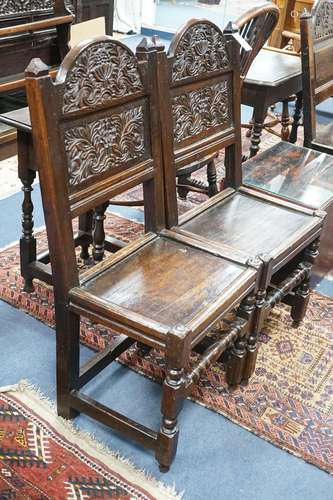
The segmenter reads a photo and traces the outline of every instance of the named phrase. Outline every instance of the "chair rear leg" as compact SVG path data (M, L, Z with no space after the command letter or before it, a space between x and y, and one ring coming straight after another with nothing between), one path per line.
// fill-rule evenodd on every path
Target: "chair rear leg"
M189 350L186 352L184 337L170 333L168 349L166 353L167 363L167 373L163 385L163 391L161 408L162 416L162 421L156 445L156 458L159 463L160 472L167 472L176 454L178 442L179 431L177 423L177 419L183 405L185 394L185 370L188 366Z
M106 217L105 213L109 203L105 203L95 208L95 224L93 232L93 257L95 262L99 262L103 260L104 256L105 244L105 239L104 222Z
M177 184L181 185L177 187L177 191L179 198L185 201L189 192L189 190L186 186L186 185L190 179L191 178L190 175L182 175L177 177Z
M67 419L71 419L78 415L77 411L71 408L69 399L71 390L75 389L79 374L80 343L80 318L72 312L69 312L67 306L56 306L56 362L57 384L57 409L58 415Z

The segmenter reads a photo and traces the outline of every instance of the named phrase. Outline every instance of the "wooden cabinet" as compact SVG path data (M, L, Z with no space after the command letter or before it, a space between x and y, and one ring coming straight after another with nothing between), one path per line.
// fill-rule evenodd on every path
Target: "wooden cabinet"
M114 0L75 0L74 4L76 14L77 22L81 22L85 21L99 17L105 17L106 21L106 34L112 35L113 31L113 20L114 4Z

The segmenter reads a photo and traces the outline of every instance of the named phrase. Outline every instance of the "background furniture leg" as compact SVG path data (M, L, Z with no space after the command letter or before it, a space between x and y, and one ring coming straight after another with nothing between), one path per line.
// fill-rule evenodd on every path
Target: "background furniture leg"
M101 205L95 209L95 221L93 233L93 257L96 262L98 262L102 260L104 256L104 252L105 234L104 228L105 212L109 204L110 203L106 203Z
M217 177L215 161L211 160L207 165L207 173L208 189L208 193L209 197L211 197L218 193L217 182Z
M281 123L282 127L281 132L281 139L284 141L289 141L290 132L289 127L290 123L289 106L289 100L284 100L282 103L282 110Z
M33 219L33 205L31 196L31 192L33 191L32 185L36 175L35 171L28 169L26 169L24 173L20 172L20 177L23 185L22 188L24 195L22 206L22 236L20 240L20 252L21 274L24 279L24 291L30 293L34 291L33 281L29 269L29 263L36 261L36 240L33 233L34 222Z
M303 99L303 95L300 91L297 95L295 106L295 110L293 118L293 121L289 138L289 142L294 143L296 143L297 139L299 123L301 118L302 113Z
M255 156L259 151L261 139L262 131L264 126L264 122L266 117L268 108L265 103L261 106L256 106L254 110L253 117L253 125L251 137L250 156L251 157Z

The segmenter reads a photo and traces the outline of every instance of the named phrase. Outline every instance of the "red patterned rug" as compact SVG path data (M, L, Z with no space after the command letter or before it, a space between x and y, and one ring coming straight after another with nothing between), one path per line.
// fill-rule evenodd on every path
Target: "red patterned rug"
M225 383L223 366L217 362L202 378L192 393L192 400L223 415L259 436L333 474L333 300L313 292L305 321L297 330L292 328L287 307L279 306L274 310L261 335L257 369L248 386L230 391ZM0 265L0 298L25 311L49 325L54 326L53 289L41 282L36 282L35 292L30 295L23 292L19 269L19 246L15 245L1 252ZM120 360L131 368L159 382L164 376L164 357L159 351L153 351L144 358L139 357L134 347ZM81 341L96 350L103 349L105 345L115 334L103 327L83 320L81 330ZM106 231L125 241L133 240L143 229L141 225L113 215L107 215ZM38 235L39 250L46 248L46 236L43 232Z
M87 435L76 430L72 424L56 416L54 409L35 391L23 382L17 386L0 389L0 500L18 499L45 500L108 498L123 500L147 500L158 499L163 500L179 498L174 492L144 475L127 462L118 457L110 450L105 448Z

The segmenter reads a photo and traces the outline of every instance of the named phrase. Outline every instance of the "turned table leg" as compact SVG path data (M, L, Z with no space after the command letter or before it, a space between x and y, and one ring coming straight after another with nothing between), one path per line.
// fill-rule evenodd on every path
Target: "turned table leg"
M251 137L250 158L254 156L259 152L262 132L264 126L264 122L266 117L268 108L265 102L261 105L256 105L254 109L253 118L253 124Z
M301 91L297 95L295 106L295 113L294 111L293 121L289 138L289 142L294 143L296 143L299 124L301 118L303 102L303 96Z
M289 141L290 132L289 127L290 123L289 108L289 101L285 99L282 103L282 110L281 123L282 127L281 132L281 139L284 141Z

